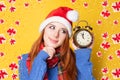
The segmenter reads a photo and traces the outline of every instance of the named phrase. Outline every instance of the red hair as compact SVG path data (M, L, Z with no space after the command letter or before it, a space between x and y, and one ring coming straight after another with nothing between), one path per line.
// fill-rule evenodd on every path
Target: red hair
M63 44L61 45L60 50L61 61L63 68L63 70L67 71L66 72L66 76L64 77L68 78L64 80L76 80L77 76L77 71L76 64L75 55L72 50L69 46L69 37L68 34ZM32 63L34 59L37 55L38 54L40 49L39 48L40 46L43 42L43 33L44 35L43 31L41 34L35 42L32 47L29 53L30 61L31 59L30 66L31 67L32 67Z

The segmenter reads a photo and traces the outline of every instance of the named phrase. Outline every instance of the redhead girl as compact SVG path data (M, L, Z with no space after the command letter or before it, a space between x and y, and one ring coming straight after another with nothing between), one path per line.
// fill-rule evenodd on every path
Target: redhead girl
M41 33L39 37L35 42L32 47L30 52L27 54L23 54L22 56L22 60L19 61L19 74L20 80L94 80L94 78L92 74L92 64L89 59L90 59L91 52L91 48L87 48L81 49L75 46L74 43L72 43L74 51L72 50L71 49L69 43L72 33L72 23L78 20L78 12L68 7L58 7L60 8L55 9L49 13L45 20L41 23L40 27L40 31Z

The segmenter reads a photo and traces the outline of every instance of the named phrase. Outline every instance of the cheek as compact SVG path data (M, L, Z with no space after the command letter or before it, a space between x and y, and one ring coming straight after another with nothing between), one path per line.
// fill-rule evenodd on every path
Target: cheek
M44 36L46 39L49 35L50 37L51 31L50 30L46 28L44 32Z
M45 46L49 45L48 35L46 34L44 34L43 37L44 44Z
M63 44L64 40L65 42L65 37L67 36L63 35L65 36L61 36L59 39L59 43L62 44Z
M47 39L49 35L45 30L43 37L44 42L47 42L45 41L49 39Z

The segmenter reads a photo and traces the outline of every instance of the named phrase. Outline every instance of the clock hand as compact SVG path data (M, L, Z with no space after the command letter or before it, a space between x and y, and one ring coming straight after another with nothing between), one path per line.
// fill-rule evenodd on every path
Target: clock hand
M82 37L84 40L84 33L82 33Z

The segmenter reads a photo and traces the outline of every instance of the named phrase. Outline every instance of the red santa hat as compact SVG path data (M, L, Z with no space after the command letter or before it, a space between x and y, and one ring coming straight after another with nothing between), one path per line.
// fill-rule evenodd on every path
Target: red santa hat
M72 22L76 22L77 21L79 16L78 17L78 12L77 11L72 9L68 7L60 7L56 9L55 9L49 13L45 20L41 23L39 31L41 32L46 26L48 24L52 22L57 22L61 23L67 28L69 35L70 38L72 34Z

